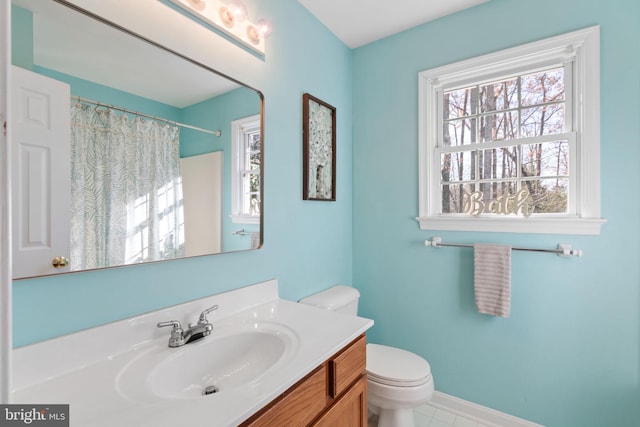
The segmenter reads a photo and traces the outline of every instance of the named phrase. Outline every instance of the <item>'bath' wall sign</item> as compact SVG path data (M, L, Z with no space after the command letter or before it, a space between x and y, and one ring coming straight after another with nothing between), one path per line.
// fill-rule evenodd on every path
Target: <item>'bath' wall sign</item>
M514 195L506 194L498 197L494 200L488 201L484 201L484 194L481 190L470 193L466 193L464 199L463 212L473 216L477 216L483 213L506 214L504 215L513 214L517 215L520 214L527 218L532 214L534 210L533 201L527 189L523 188Z

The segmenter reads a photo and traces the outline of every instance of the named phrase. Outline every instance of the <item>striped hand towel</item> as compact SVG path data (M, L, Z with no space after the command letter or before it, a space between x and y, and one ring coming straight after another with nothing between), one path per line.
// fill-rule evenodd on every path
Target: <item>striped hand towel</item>
M511 297L511 246L507 245L489 244L474 244L474 286L476 307L480 313L498 316L504 318L508 318L510 313Z
M251 249L256 249L260 247L260 233L258 232L252 232L251 235Z

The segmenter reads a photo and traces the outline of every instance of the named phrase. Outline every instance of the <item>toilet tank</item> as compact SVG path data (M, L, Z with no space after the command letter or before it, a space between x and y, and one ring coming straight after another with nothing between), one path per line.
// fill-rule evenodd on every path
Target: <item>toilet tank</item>
M337 285L320 292L304 298L299 301L301 303L345 314L357 315L358 303L360 295L359 291L357 289L343 285Z

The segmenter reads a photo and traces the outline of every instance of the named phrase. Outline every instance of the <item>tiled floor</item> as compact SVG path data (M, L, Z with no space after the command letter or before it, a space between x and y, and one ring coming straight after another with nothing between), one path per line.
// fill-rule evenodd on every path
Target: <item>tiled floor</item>
M416 427L489 427L489 424L484 424L472 419L434 407L428 404L424 404L417 408L414 413Z

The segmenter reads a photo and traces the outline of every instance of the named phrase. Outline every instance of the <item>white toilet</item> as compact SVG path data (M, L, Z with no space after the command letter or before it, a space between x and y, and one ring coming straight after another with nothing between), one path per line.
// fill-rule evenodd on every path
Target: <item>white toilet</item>
M428 362L416 354L396 348L382 345L368 343L367 348L367 389L369 411L378 416L378 427L414 427L413 409L431 399L434 389L434 384ZM341 285L337 285L326 290L302 299L302 303L346 314L356 315L360 295L357 289Z

